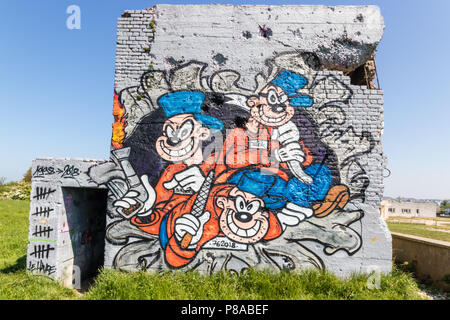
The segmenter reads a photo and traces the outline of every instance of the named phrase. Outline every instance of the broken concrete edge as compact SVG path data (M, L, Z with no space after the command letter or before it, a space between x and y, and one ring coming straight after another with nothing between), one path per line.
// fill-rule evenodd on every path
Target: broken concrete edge
M370 60L382 38L385 26L379 7L374 5L360 6L337 6L311 5L302 5L302 9L311 11L308 17L309 21L304 20L304 25L313 24L317 29L329 25L343 25L343 31L334 41L333 45L321 44L319 40L315 48L303 49L316 53L321 61L323 70L342 71L348 75ZM259 10L289 10L298 8L300 6L290 5L242 5L217 4L213 5L186 5L182 8L192 16L197 12L201 13L213 6L217 12L224 11L224 16L229 16L230 30L236 29L237 27L244 28L245 24L232 27L235 21L234 16L239 10L251 10L255 12ZM176 12L174 17L184 19L180 6L161 4L142 10L126 10L118 21L118 25L128 19L135 20L145 18L149 19L150 24L158 23L162 16L161 12L167 10ZM289 30L303 41L302 31ZM340 48L339 58L331 51L333 47ZM255 26L261 29L261 24L252 16ZM286 47L294 47L283 41L276 40ZM277 36L270 27L264 27L269 29L272 37ZM341 52L351 46L353 51ZM183 63L183 59L172 59L178 62ZM324 36L319 34L314 34L319 38ZM332 33L332 29L328 29L327 33ZM355 11L353 16L348 12ZM182 20L179 25L185 25ZM253 33L258 33L257 28ZM236 38L235 33L231 37Z
M380 90L381 87L376 65L375 57L376 49L383 36L385 25L378 6L348 6L356 9L367 8L378 13L378 17L371 20L379 20L378 24L382 30L378 40L374 40L371 46L373 48L365 53L361 53L361 61L345 68L337 65L331 64L321 61L321 65L320 70L327 71L335 71L342 72L342 75L349 76L351 80L352 85L364 86L369 89ZM156 28L155 30L156 6L146 9L154 15L150 22L152 30L152 35L149 39L149 44L145 47L151 58L155 55L151 53L151 46L154 40ZM348 41L348 45L355 46L362 48L365 43L352 40L346 40L345 36L337 41L344 43ZM331 6L306 6L305 7L328 9L334 11L349 8L344 6L331 7ZM228 59L218 52L213 58L220 66ZM177 61L172 56L166 59L169 64L175 67L183 64L183 61ZM365 21L361 12L356 18L359 22ZM244 37L251 38L251 34L248 30L243 32ZM153 60L150 60L149 70L154 70ZM131 13L137 12L139 17L143 17L139 10L130 11ZM284 6L262 6L261 4L260 8L272 7L275 8ZM274 33L269 29L272 37ZM369 24L376 24L371 21ZM231 5L223 5L226 6L233 6ZM261 31L261 26L258 25ZM360 34L362 32L356 31ZM377 83L374 82L376 78ZM243 7L249 7L244 5Z

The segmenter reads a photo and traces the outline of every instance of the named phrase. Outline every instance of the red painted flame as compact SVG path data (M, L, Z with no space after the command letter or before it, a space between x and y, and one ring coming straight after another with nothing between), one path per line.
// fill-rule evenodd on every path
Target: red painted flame
M125 111L125 107L120 103L118 94L114 91L114 101L113 110L114 122L112 126L113 130L112 139L112 145L115 149L119 149L123 147L123 141L125 137L125 128L127 124L126 121Z

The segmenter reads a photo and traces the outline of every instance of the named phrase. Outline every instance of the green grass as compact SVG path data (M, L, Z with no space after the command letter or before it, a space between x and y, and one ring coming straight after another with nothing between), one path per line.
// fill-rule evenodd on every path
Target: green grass
M437 240L446 241L450 242L450 233L441 231L429 230L434 228L438 228L445 229L441 227L428 226L423 224L417 224L395 223L389 223L388 221L388 226L391 231L410 235L428 238Z
M77 295L71 290L63 287L54 281L44 277L30 275L24 270L17 271L12 273L0 270L0 300L64 300L77 298Z
M227 299L234 300L251 299L408 299L422 299L418 286L411 275L394 268L392 275L383 275L381 279L381 289L368 289L367 284L368 275L356 275L347 280L341 279L327 272L305 271L299 274L261 272L251 271L239 276L228 273L219 273L212 276L205 276L194 272L184 273L162 273L158 274L141 272L127 273L111 270L102 270L89 291L81 296L44 277L30 275L26 271L26 248L27 242L29 201L11 200L0 200L0 299L158 299L176 299L185 300L208 299Z
M15 262L26 254L26 250L28 231L27 227L28 223L29 203L28 201L13 200L0 200L0 269L13 265Z
M29 275L26 271L26 252L28 233L28 225L29 201L23 200L0 200L0 300L7 299L66 299L76 297L75 293L68 289L64 288L55 282L43 277Z
M130 300L157 299L196 300L202 299L215 300L251 300L256 299L269 300L359 300L384 299L388 300L403 299L422 299L417 284L409 274L394 269L392 275L382 275L380 289L368 289L367 284L368 275L356 275L347 280L341 279L327 272L313 271L304 271L299 274L295 274L286 272L276 273L256 271L251 270L240 276L223 272L208 276L192 272L188 273L170 273L152 274L144 272L127 273L111 270L103 270L90 290L82 299L111 299Z

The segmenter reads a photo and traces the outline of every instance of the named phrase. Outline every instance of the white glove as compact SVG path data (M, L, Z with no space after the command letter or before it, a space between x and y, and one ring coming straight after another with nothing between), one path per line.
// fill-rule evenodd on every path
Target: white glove
M292 121L288 121L287 123L279 127L275 130L274 131L271 138L274 140L279 141L281 145L285 145L291 142L298 142L300 139L300 135L299 131L297 127Z
M205 180L205 178L202 172L199 167L195 166L175 174L172 180L163 184L166 189L170 190L174 188L179 185L181 186L183 190L187 190L191 189L195 192L199 191Z
M298 161L302 164L305 160L305 153L302 148L299 142L292 142L274 151L276 159L280 162Z
M309 218L313 215L313 210L309 208L299 206L293 203L288 202L286 206L282 209L280 213L277 214L277 217L281 224L284 231L288 226L297 226L301 222Z
M142 216L145 216L151 214L152 210L151 210L155 202L156 198L156 193L154 189L150 183L147 175L143 175L140 179L147 193L147 198L144 202L143 206L137 213ZM120 199L113 202L113 206L118 208L120 210L128 209L132 206L138 204L136 198L141 195L138 191L131 189Z
M193 236L188 248L192 250L196 248L197 244L202 237L204 224L210 219L210 212L206 211L199 217L197 217L191 214L185 214L175 220L175 236L178 242L181 242L187 232Z

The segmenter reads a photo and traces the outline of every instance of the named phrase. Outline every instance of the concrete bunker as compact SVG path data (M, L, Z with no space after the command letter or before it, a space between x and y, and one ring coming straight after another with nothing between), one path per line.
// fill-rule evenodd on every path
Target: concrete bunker
M29 271L42 269L56 279L73 283L75 270L81 273L80 279L87 277L102 263L100 235L104 236L104 267L131 271L194 270L205 273L227 270L240 273L249 268L282 270L325 269L342 276L374 270L390 273L392 266L391 236L379 213L383 189L383 171L385 160L381 144L383 125L383 92L373 84L375 69L368 66L385 29L378 7L370 6L354 7L292 6L159 5L149 9L128 11L118 20L117 49L113 114L114 118L110 161L63 159L38 159L33 164L32 202L30 210L30 231L43 222L32 215L37 206L53 210L44 224L56 230L43 240L30 237L27 262ZM258 155L250 162L238 160L238 147L229 153L230 132L244 139L242 151ZM89 233L89 226L102 226L103 220L89 222L88 212L102 212L106 221L104 230L95 235ZM270 31L270 36L242 36L243 32L256 35L261 31L259 25ZM239 162L219 161L224 154L230 154ZM84 188L103 189L100 197ZM82 226L76 236L69 234L78 223ZM255 130L246 131L247 125L254 126ZM293 22L293 16L304 17ZM93 246L85 245L94 239Z
M85 173L90 166L105 162L96 160L68 159L47 159L34 159L32 167L32 189L30 197L29 238L27 257L27 269L31 272L55 278L67 286L80 288L82 282L95 275L98 267L103 266L107 195L107 190L89 181Z

